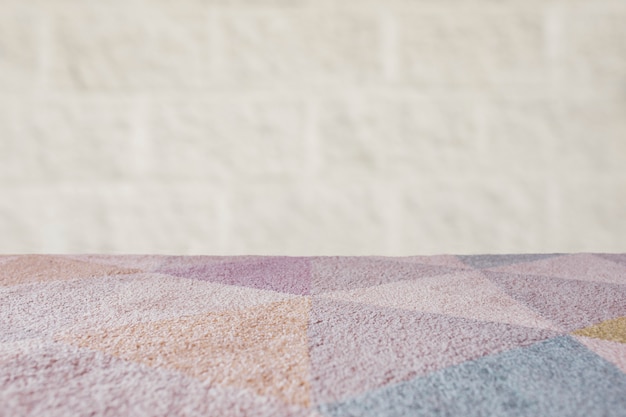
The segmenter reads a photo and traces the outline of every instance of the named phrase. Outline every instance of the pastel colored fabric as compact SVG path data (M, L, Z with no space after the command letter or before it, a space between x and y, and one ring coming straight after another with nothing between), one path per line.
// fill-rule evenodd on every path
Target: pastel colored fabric
M334 416L626 416L626 255L577 254L381 257L342 257L31 255L0 256L0 416L273 416L313 417Z

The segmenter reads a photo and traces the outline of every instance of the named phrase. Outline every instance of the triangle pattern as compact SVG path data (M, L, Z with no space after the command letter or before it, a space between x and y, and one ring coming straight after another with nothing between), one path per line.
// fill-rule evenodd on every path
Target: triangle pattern
M133 274L141 271L137 269L97 264L64 258L59 256L39 255L24 255L0 265L0 285L14 285L38 282L65 280L70 280L115 275Z
M262 305L242 310L224 311L141 324L136 324L103 330L99 332L64 336L61 341L82 347L102 351L111 355L150 366L175 370L217 386L249 389L260 395L278 398L285 403L307 407L309 403L309 387L308 382L309 366L306 331L310 300L304 296L289 300Z
M485 277L479 271L470 270L466 271L415 280L398 281L383 285L329 293L324 294L325 298L362 303L401 309L436 313L478 320L499 322L522 326L549 329L557 331L557 327L532 310L512 298Z
M577 330L572 333L575 335L600 339L622 343L626 344L626 317L619 317L619 318L608 320L598 324L590 326L586 328Z
M584 281L537 276L529 276L488 271L483 271L486 277L498 285L508 294L516 300L530 307L565 331L570 331L598 323L610 319L626 316L626 286L602 282Z
M0 296L0 305L5 300L16 306L21 305L20 314L8 314L0 319L0 343L24 338L50 337L61 332L91 331L103 327L117 327L132 323L162 320L173 317L203 314L211 311L236 310L297 297L293 295L237 286L232 286L203 281L182 279L166 275L141 273L141 274L111 276L104 279L57 281L39 285L14 286L5 288ZM38 308L27 307L35 304L41 302ZM67 300L80 300L73 303Z
M559 334L552 331L458 318L429 313L407 311L313 297L308 334L311 363L311 390L314 404L333 402L367 391L429 373L438 369L493 353L531 344Z
M553 254L502 254L480 255L459 255L458 258L465 264L477 269L481 269L498 267L512 265L561 256L562 254L555 253Z
M312 272L311 293L314 294L374 286L397 281L440 275L458 270L458 268L436 265L427 265L382 258L360 257L318 257L311 260Z
M218 387L175 371L147 366L88 349L83 349L50 341L39 341L38 343L0 344L0 396L3 416L103 416L221 416L238 417L257 416L259 410L264 410L264 416L310 417L307 411L300 407L286 404L275 398L257 395L250 390L228 387Z
M495 416L557 416L622 417L626 408L626 376L610 363L591 352L571 337L563 336L449 367L430 374L392 385L339 402L320 405L319 410L327 416L373 416L400 417L457 416L472 417Z
M311 280L310 260L303 257L253 257L240 259L236 257L230 260L222 261L199 257L190 263L187 259L182 259L181 262L168 262L156 270L158 272L175 276L203 280L231 285L237 285L301 295L308 294Z
M591 254L587 254L583 253L540 260L535 262L490 268L494 271L507 272L528 275L538 275L562 278L599 282L606 282L626 285L626 265L622 265Z
M606 360L614 364L617 368L626 373L626 344L624 344L612 341L585 337L581 336L577 336L576 339L590 350L597 354Z

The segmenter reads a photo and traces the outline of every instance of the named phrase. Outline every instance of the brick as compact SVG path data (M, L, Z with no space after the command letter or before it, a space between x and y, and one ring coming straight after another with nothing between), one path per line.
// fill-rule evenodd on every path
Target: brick
M556 137L553 147L554 166L561 172L581 173L592 176L597 173L619 175L626 176L626 99L617 99L592 98L569 101L565 100L559 104L561 116L559 133Z
M449 180L414 182L411 187L403 187L400 195L399 216L402 221L399 233L400 246L402 254L431 253L491 253L534 252L546 250L545 237L546 221L545 188L540 180L532 181L508 175L495 179L484 178L464 180L460 178Z
M119 179L127 178L135 172L133 165L135 156L132 152L131 142L133 129L130 119L130 108L128 103L114 101L108 102L98 102L86 100L45 100L25 102L15 107L12 111L14 118L9 134L2 139L0 147L0 171L6 181L18 182L23 181L73 181L80 182Z
M598 97L575 99L497 99L493 98L486 103L483 118L485 124L486 150L483 166L486 171L497 171L526 172L530 175L557 172L573 172L591 175L598 173L609 173L626 174L626 105L626 101Z
M44 250L53 251L58 251L62 248L57 245L50 233L46 233L46 227L50 227L50 216L45 214L50 207L44 203L45 199L39 194L20 189L11 188L3 186L3 197L0 201L0 244L0 250L3 254L30 253Z
M104 184L14 187L3 190L6 197L0 201L0 233L7 238L0 239L0 251L4 253L32 252L57 253L191 253L215 254L220 252L221 237L218 225L220 221L216 207L221 197L213 188L199 185L173 184L161 185L129 183L125 185Z
M38 169L36 158L36 148L18 137L16 123L15 123L18 112L14 105L7 101L3 101L0 105L0 146L0 181L5 184L22 179L22 177L31 173Z
M601 180L592 177L564 176L554 177L551 183L555 201L555 206L550 227L555 247L562 251L571 252L624 252L626 248L626 218L623 211L626 206L626 177L612 178Z
M304 133L305 125L305 105L297 100L285 99L266 99L250 100L244 98L221 101L164 102L154 106L149 119L149 140L152 145L153 177L161 179L191 179L217 181L242 180L246 181L280 177L298 173L306 162Z
M537 98L525 99L491 97L485 101L482 111L482 120L485 138L485 153L479 165L485 172L508 172L525 173L529 175L546 172L554 162L552 158L551 148L559 138L562 121L562 116L557 103L550 100Z
M40 63L42 34L41 30L42 22L31 11L22 9L15 5L0 5L2 9L0 16L0 92L11 92L30 91L41 86L41 79L42 69Z
M615 10L600 8L579 9L575 8L566 9L560 14L561 28L559 43L561 47L556 53L556 74L555 81L562 91L566 93L570 90L597 91L598 87L604 86L610 90L620 89L626 82L626 7L622 7Z
M4 197L0 202L0 236L0 253L43 253L96 252L110 250L104 243L108 229L100 196L93 192L88 196L81 195L75 187L46 184L3 188Z
M223 237L220 233L220 222L224 220L219 215L218 207L221 198L220 193L212 187L196 184L168 183L170 184L133 184L108 188L101 191L108 230L104 232L107 250L125 253L220 254Z
M405 175L410 175L414 173L429 173L466 172L475 170L476 160L479 156L481 148L477 116L472 100L460 98L434 99L425 98L403 101L399 110L401 132L395 141L390 141L388 149L390 153L389 167L394 172Z
M351 13L273 10L269 11L221 13L222 61L219 77L221 83L238 87L276 85L280 86L293 85L301 87L313 84L335 83L340 85L369 82L379 79L382 66L380 59L380 41L378 37L378 23L375 15L366 13Z
M538 87L548 73L544 55L544 31L542 25L542 14L533 12L487 12L470 11L462 14L450 12L398 13L397 17L399 28L399 70L401 82L427 89L471 88L478 89L518 85Z
M365 175L370 175L383 172L388 158L386 145L400 135L400 115L398 110L400 106L396 101L369 97L365 99L356 98L352 99L328 99L320 101L317 106L316 134L319 142L320 166L323 173L331 177L336 176L349 176L355 178Z
M241 186L233 188L230 193L231 219L231 240L228 247L229 253L252 254L298 255L362 255L386 253L388 248L386 240L387 222L384 195L379 189L365 182L345 183L334 183L332 187L320 183L306 184L278 182Z
M193 89L207 84L210 59L207 15L200 10L187 9L183 10L143 6L125 8L82 5L70 8L60 8L54 12L53 51L51 74L53 87L62 89L130 91L139 90L168 90Z
M444 173L473 169L479 156L480 147L476 113L471 102L462 99L406 98L379 97L374 95L349 99L330 99L319 102L317 131L321 156L322 171L329 176L337 175L357 178L364 175L380 174L402 176L420 173Z

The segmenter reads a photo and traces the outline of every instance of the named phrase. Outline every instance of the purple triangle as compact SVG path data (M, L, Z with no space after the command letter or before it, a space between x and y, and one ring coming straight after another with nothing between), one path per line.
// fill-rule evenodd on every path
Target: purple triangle
M542 316L568 331L588 326L605 320L622 316L626 316L626 286L610 283L585 281L550 277L521 275L488 271L482 271L488 278L498 285L508 294L518 301L532 308Z
M459 271L459 268L453 268L445 266L419 264L393 259L385 259L369 257L317 257L311 259L312 278L311 289L311 294L317 294L334 291L368 287L397 281L434 276Z
M312 400L316 404L332 402L390 384L407 380L455 364L521 346L525 346L557 335L554 331L522 327L502 323L484 322L429 313L414 312L313 297L308 333L310 347Z
M626 254L593 254L596 256L615 262L624 265L626 265Z
M225 262L217 262L213 259L202 260L197 258L193 263L172 262L161 267L156 272L182 277L208 281L231 285L236 285L280 292L303 295L309 293L311 274L310 262L308 258L302 257L245 257L240 260L232 260Z

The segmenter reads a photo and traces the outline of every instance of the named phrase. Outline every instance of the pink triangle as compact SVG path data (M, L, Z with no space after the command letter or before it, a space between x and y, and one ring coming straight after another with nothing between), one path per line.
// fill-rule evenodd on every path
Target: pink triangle
M540 260L535 262L516 264L488 269L492 271L505 272L527 275L539 275L556 277L570 279L621 284L626 284L626 266L602 258L591 254L576 254Z
M617 342L585 337L579 336L575 336L577 340L578 340L588 348L608 361L616 365L621 370L626 373L626 344Z
M18 258L18 256L12 256L2 255L4 256L0 256L0 264L6 263L14 259Z
M536 328L559 330L555 325L534 311L510 297L478 271L469 270L439 276L394 282L373 287L361 288L327 293L323 297L338 300L351 301L406 310L429 312L484 321L497 322Z

